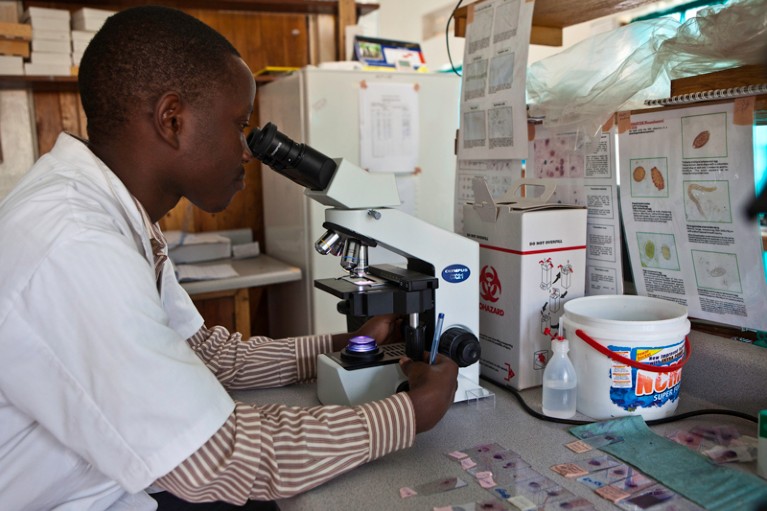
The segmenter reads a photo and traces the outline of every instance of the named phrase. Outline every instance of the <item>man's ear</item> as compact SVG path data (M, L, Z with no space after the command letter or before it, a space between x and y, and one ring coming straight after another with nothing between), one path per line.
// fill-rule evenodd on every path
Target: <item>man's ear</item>
M156 103L153 114L155 127L160 138L170 144L174 149L178 149L180 145L179 138L182 126L183 114L183 103L178 93L174 92L165 93Z

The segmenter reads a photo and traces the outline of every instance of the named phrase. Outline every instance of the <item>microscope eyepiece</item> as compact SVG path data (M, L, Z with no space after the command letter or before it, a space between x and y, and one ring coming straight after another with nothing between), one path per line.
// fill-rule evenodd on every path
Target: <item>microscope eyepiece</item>
M334 160L305 144L296 142L286 135L278 130L276 125L268 122L262 129L254 128L247 138L247 145L254 157L269 167L299 184L312 190L320 191L325 189L329 183L336 169L336 164Z

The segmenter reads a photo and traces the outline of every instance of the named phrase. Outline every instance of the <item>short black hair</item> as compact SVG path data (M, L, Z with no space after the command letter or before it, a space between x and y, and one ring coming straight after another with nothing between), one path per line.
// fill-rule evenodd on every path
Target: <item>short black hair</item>
M136 109L149 109L162 94L171 90L179 91L187 101L194 102L209 98L214 90L229 81L233 67L232 56L239 57L239 53L224 36L198 19L179 10L160 6L140 6L123 10L109 17L90 42L81 59L78 81L81 100L88 122L88 135L91 140L114 135Z

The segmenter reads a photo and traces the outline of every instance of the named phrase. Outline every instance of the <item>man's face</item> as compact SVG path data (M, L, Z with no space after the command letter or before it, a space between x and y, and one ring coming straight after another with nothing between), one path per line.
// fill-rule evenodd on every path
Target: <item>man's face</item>
M183 137L182 158L175 172L182 194L198 207L207 212L217 212L226 208L236 193L245 187L243 164L253 159L245 141L244 132L252 112L255 93L255 82L249 69L241 59L237 58L231 82L215 92L212 99L196 109L190 132Z

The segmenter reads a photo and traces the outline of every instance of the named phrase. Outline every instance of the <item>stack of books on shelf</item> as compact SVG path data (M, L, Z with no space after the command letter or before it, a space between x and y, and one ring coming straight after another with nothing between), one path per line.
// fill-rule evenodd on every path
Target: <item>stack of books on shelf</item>
M24 63L24 71L26 75L47 76L71 76L72 59L71 54L71 43L70 12L65 9L60 9L37 7L30 7L23 12L21 22L31 24L32 32L30 61Z
M29 7L23 13L19 23L0 23L0 75L22 74L38 76L65 76L76 75L83 53L93 37L103 24L115 11L91 8L81 8L72 13L66 9L38 7Z
M0 75L24 75L23 63L23 59L29 55L30 51L30 43L32 32L31 27L25 24L4 22L0 22Z
M114 11L91 8L81 8L73 13L71 23L72 33L72 55L73 65L78 67L85 49L94 35L101 27L109 16L116 13Z

